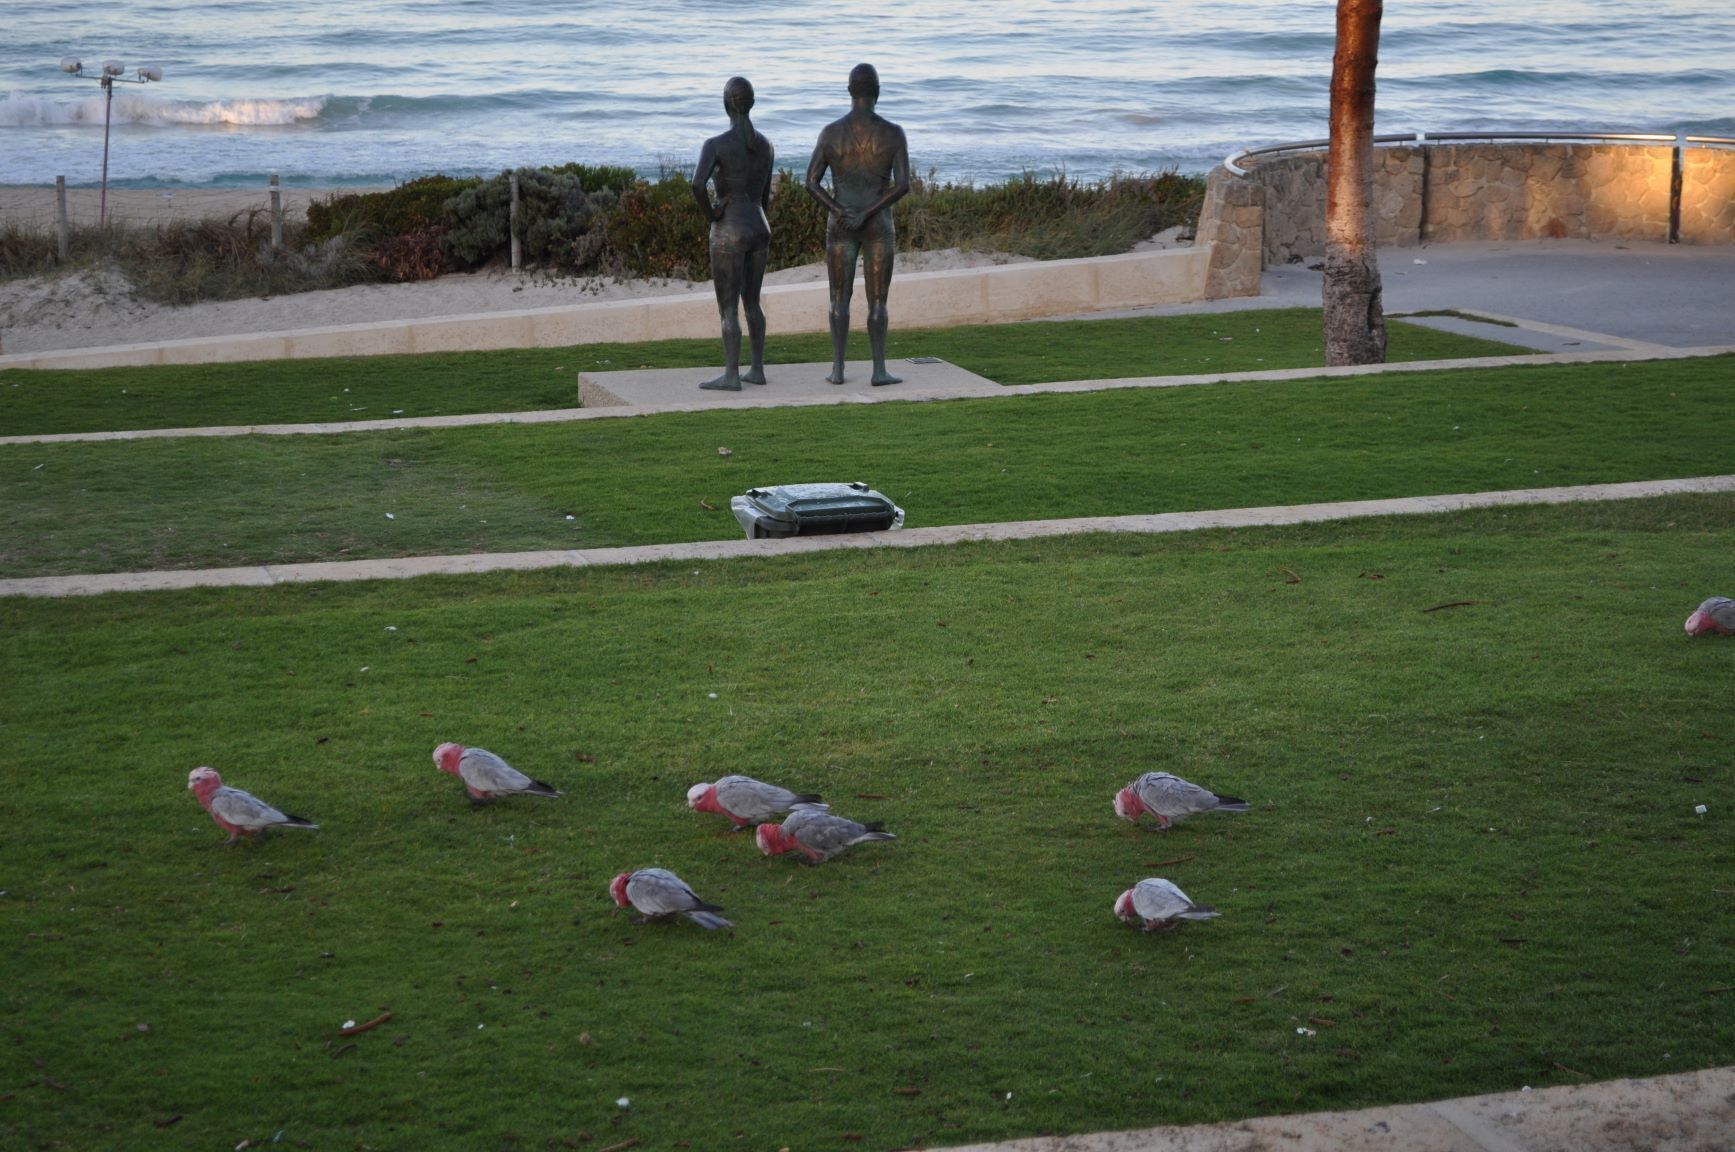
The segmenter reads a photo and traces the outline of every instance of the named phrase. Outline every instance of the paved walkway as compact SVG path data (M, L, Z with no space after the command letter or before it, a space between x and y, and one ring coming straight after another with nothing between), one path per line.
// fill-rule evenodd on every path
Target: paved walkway
M1735 1149L1735 1069L1723 1068L1666 1076L1520 1091L1358 1111L1268 1117L1235 1123L1031 1139L955 1148L949 1152L1454 1152L1725 1152Z
M1434 513L1505 506L1635 499L1675 494L1735 491L1735 474L1697 478L1176 513L995 523L907 529L903 531L754 540L738 539L629 547L399 558L204 569L0 579L0 596L52 597L210 587L258 587L318 581L354 581L569 567L587 567L670 561L706 561L882 547L914 547L975 541L1013 540L1090 533L1166 533L1206 529L1287 525L1364 517Z
M784 387L764 394L700 392L695 386L687 399L645 403L614 403L596 407L318 423L238 425L0 436L0 445L88 442L163 438L310 435L509 424L542 424L722 409L817 406L994 398L1034 394L1065 394L1133 388L1167 388L1250 381L1283 381L1412 372L1463 370L1556 364L1627 362L1735 354L1735 345L1681 349L1629 344L1600 351L1578 351L1547 355L1519 355L1337 367L1323 367L1090 380L1009 386L994 384L943 361L927 378L914 374L901 385L873 389L864 384L839 388L805 377L791 377ZM636 389L630 394L641 400L658 400L660 386ZM681 370L678 380L703 379L707 369ZM671 370L654 374L677 379ZM893 361L893 368L909 367L902 361Z

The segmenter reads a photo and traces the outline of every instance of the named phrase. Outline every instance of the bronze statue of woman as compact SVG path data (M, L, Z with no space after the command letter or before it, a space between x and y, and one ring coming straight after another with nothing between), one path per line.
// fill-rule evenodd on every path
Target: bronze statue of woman
M771 237L767 217L775 153L769 140L753 128L748 115L754 103L754 88L744 77L732 77L725 85L723 99L731 130L705 141L692 179L693 196L711 222L709 251L714 287L721 319L726 366L723 375L699 385L703 389L740 391L742 381L764 385L763 353L766 321L759 301ZM739 373L741 337L739 310L744 304L751 346L751 370ZM715 184L716 202L707 190L707 182Z

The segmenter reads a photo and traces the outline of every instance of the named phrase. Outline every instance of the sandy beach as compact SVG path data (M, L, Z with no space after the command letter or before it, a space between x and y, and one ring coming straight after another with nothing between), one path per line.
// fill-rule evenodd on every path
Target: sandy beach
M109 218L127 224L142 225L215 218L226 219L240 212L269 209L269 189L262 183L255 188L136 189L111 187L106 195ZM27 185L0 185L0 226L11 224L28 229L50 229L56 220L56 194L53 186ZM299 220L312 200L334 194L383 190L376 188L301 188L286 186L279 189L286 217ZM73 224L95 225L98 220L101 193L98 187L67 187L68 217Z

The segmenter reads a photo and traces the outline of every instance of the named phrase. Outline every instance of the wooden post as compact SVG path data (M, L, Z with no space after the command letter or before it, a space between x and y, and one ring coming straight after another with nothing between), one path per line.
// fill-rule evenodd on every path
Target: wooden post
M67 208L65 178L63 174L56 177L56 224L58 259L63 264L68 261L70 254L70 245L69 224Z
M269 197L271 217L271 245L273 252L281 252L283 245L283 215L278 175L274 173L269 176Z
M514 170L510 175L510 197L509 220L510 246L510 262L512 270L519 270L521 263L521 246L518 227L520 192L519 174Z

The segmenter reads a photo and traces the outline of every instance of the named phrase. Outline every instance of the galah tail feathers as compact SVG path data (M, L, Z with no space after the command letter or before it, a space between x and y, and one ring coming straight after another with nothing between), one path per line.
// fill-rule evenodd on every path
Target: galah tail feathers
M240 836L261 835L275 827L318 828L317 824L304 818L286 814L247 792L223 785L219 773L208 767L197 767L189 775L187 788L194 791L198 800L215 822L229 834L229 842L233 843Z
M1735 599L1720 597L1711 597L1702 602L1686 621L1685 630L1689 636L1710 635L1735 635Z
M1114 805L1117 815L1136 823L1142 814L1148 813L1155 817L1160 827L1165 828L1194 814L1213 811L1246 812L1251 807L1245 800L1216 794L1209 790L1166 772L1146 772L1116 794Z
M433 762L441 771L460 777L472 797L479 800L514 794L534 795L552 798L562 796L562 792L547 784L533 779L509 765L505 760L482 748L466 748L460 744L448 742L437 747L433 754Z
M701 901L688 885L672 872L658 867L618 874L610 883L611 897L622 907L631 906L648 918L665 917L680 913L707 930L734 927L731 922L716 914L722 911L721 906Z
M1139 881L1134 887L1122 893L1115 903L1114 914L1123 921L1142 920L1147 928L1165 925L1184 920L1203 920L1217 918L1220 914L1214 907L1194 904L1176 885L1166 879L1153 877Z
M896 839L894 835L884 831L881 822L863 823L828 814L822 806L804 804L796 806L781 825L761 824L755 833L758 845L766 855L775 855L798 849L810 863L819 863L828 860L855 844Z
M712 783L704 782L689 788L687 796L689 807L697 811L723 814L739 827L766 821L800 804L822 805L819 794L801 794L742 775L727 775Z

